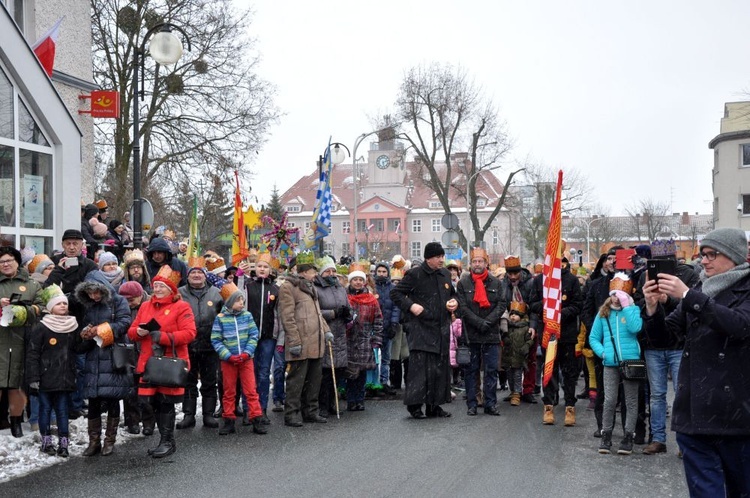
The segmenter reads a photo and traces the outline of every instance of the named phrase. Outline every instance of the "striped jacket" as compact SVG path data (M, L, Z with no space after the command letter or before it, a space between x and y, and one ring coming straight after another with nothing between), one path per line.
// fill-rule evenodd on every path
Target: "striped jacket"
M246 352L252 359L257 345L259 332L250 312L243 311L237 315L230 313L225 306L221 313L217 315L212 328L211 339L212 345L222 361L227 361L233 355L239 355Z

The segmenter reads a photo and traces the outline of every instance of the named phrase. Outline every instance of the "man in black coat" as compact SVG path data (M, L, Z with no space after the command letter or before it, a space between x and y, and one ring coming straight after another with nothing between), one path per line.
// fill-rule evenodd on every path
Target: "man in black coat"
M691 496L750 496L750 411L747 406L750 395L750 267L747 262L747 240L744 230L733 228L720 228L708 233L701 241L702 282L692 289L676 276L660 273L657 280L648 280L643 288L645 303L645 328L650 338L678 335L686 340L679 370L679 380L673 406L672 427L682 453L687 485ZM680 303L672 313L665 317L664 303L668 298L679 299Z
M174 257L169 243L160 236L151 240L146 251L146 265L148 273L152 278L158 274L160 268L165 265L170 267L173 271L177 271L180 275L180 279L179 286L183 286L187 284L187 266L177 258Z
M410 363L404 398L404 403L412 416L418 420L427 417L449 417L451 413L444 411L439 405L450 402L450 362L449 358L451 313L457 309L458 304L454 297L455 291L451 283L450 273L443 267L445 256L442 246L436 242L429 242L424 248L424 262L419 266L411 269L391 292L391 298L396 306L400 308L405 318L405 327L410 353ZM422 404L426 404L426 416L422 409Z
M484 366L484 413L491 415L499 415L496 405L497 401L497 388L500 335L499 321L507 307L502 290L501 281L488 273L489 258L485 250L480 248L476 248L471 251L471 273L462 277L457 284L457 297L459 304L459 315L462 321L463 333L462 340L468 343L470 350L470 363L466 371L467 414L474 417L477 413L477 390L476 379L482 361Z
M580 287L577 277L571 273L567 258L563 258L561 276L561 322L560 335L557 339L557 351L554 363L552 376L544 391L543 399L544 409L543 424L548 425L554 424L554 407L559 403L560 375L562 376L562 383L565 405L565 426L574 426L576 422L575 405L577 400L575 391L581 368L581 361L575 350L579 331L579 317L583 301ZM543 274L538 274L534 279L534 286L539 296L543 294ZM542 301L539 301L532 306L532 311L538 314L541 321L543 317ZM546 349L541 356L545 357Z

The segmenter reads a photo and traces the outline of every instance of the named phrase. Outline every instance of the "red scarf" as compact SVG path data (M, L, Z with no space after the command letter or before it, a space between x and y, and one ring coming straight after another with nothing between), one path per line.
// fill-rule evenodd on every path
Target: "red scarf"
M488 299L484 282L488 275L488 271L486 269L482 274L470 273L474 283L475 291L473 301L477 303L480 308L490 308L490 303Z

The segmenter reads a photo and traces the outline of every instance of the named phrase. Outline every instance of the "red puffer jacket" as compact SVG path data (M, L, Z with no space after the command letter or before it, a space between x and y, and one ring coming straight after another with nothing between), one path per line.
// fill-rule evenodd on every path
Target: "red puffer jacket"
M180 295L176 294L160 300L154 297L142 304L128 332L129 339L140 342L140 355L137 362L136 373L143 373L148 359L152 356L152 342L150 334L142 337L137 334L138 324L148 323L153 317L161 326L161 335L159 343L164 349L164 356L172 356L170 335L174 341L177 356L189 362L188 345L196 338L196 328L194 315L191 306L181 299ZM184 396L184 388L174 388L150 386L144 384L142 379L137 393L142 396L152 396L157 393L172 396Z

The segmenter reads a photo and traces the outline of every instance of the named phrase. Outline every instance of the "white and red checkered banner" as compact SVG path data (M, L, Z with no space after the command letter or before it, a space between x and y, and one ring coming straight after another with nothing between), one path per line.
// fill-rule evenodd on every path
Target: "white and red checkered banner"
M556 339L560 337L561 317L561 229L562 224L561 209L561 198L563 173L560 169L558 176L556 192L551 214L547 237L543 274L543 315L544 331L542 337L542 347L547 349L552 336ZM554 355L547 355L544 367L543 384L545 387L551 377L554 364Z

